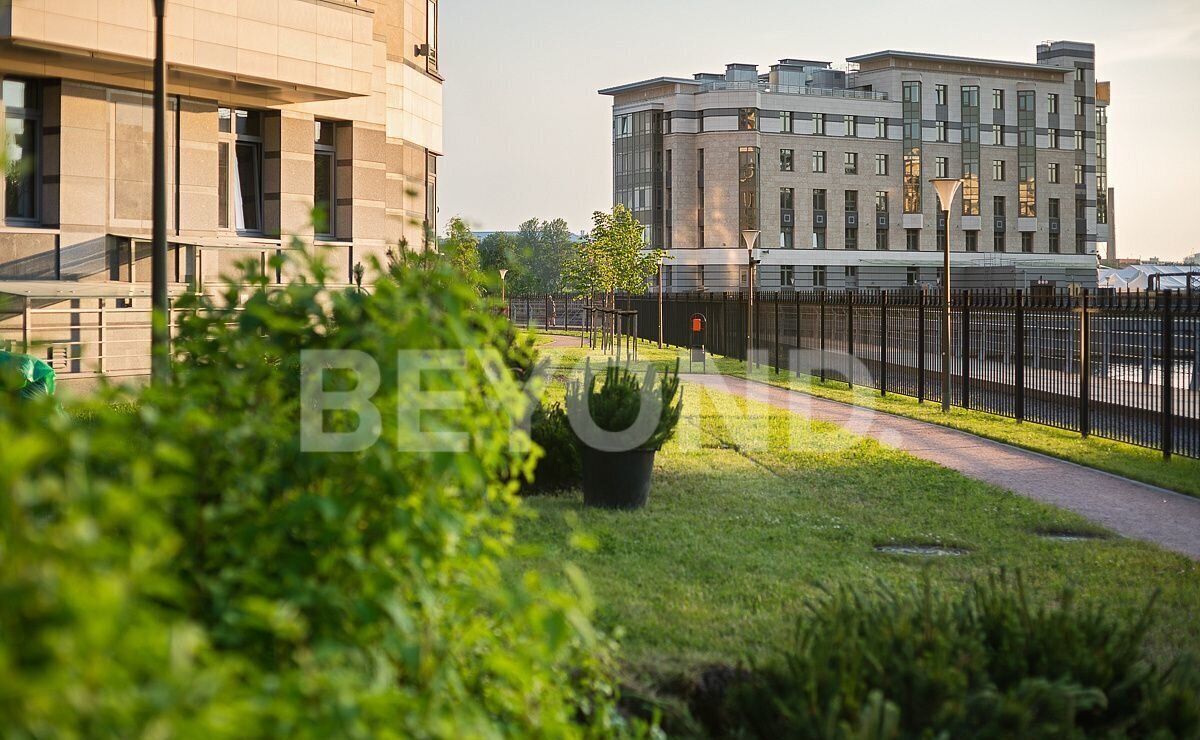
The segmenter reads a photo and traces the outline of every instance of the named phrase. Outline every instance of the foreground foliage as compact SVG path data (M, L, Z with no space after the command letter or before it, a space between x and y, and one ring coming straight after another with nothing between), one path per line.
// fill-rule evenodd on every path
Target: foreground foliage
M513 542L516 480L528 473L533 456L512 444L513 419L528 401L507 366L524 366L530 349L509 352L510 330L448 266L396 272L370 292L327 290L322 263L311 261L303 278L273 291L253 266L220 301L192 298L178 335L174 385L135 392L130 406L114 409L115 392L76 414L52 415L44 403L0 407L0 687L0 728L17 736L42 737L465 737L611 735L624 730L612 708L606 639L591 628L589 592L572 570L568 589L505 568ZM360 453L305 453L301 447L301 351L360 350L380 363L381 441ZM422 382L402 372L397 353L407 349L491 349L497 362L472 354L462 370L425 379L439 391L462 391L462 407L438 411L437 426L467 433L462 452L412 453L397 449L399 405ZM357 426L355 415L339 411L326 422L344 430ZM349 389L352 380L334 374L325 385Z
M1142 657L1151 608L1135 623L1119 621L1102 607L1078 607L1067 591L1056 605L1033 607L1020 584L1001 577L976 585L960 598L933 593L929 585L911 592L838 590L812 605L798 620L795 640L782 664L761 668L753 678L736 685L726 698L725 732L762 737L833 738L1003 737L1048 738L1120 737L1196 737L1200 732L1200 675L1191 661L1160 667Z

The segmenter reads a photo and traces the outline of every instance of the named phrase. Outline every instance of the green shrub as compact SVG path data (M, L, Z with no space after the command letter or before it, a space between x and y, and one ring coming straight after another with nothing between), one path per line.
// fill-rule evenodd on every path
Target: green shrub
M48 418L38 403L0 407L0 690L0 727L18 736L381 737L608 736L624 729L613 709L608 641L592 629L587 588L569 571L569 587L501 575L513 543L517 480L530 471L531 454L513 452L512 431L528 399L506 366L523 363L509 353L507 325L448 267L396 271L368 293L327 288L321 261L299 265L300 279L274 290L252 265L222 300L188 299L175 347L174 384L135 392L124 409L110 409L116 393L65 416ZM301 450L301 350L352 349L377 358L383 379L374 401L382 413L383 437L376 445L357 453L307 453ZM491 349L500 362L471 354L462 372L434 374L425 385L463 393L463 407L436 412L436 425L466 432L465 450L414 454L397 449L400 403L418 389L400 367L399 350ZM328 424L350 429L357 419L345 412L329 415Z
M633 428L644 402L653 403L660 409L660 414L650 438L639 445L640 449L658 450L672 437L681 416L682 402L678 371L679 363L677 359L673 368L660 371L654 363L648 366L644 378L640 379L627 367L622 367L611 361L606 366L603 384L597 389L598 376L591 371L590 361L586 366L583 380L571 384L567 396L568 413L581 418L589 415L593 422L603 431L618 432Z
M542 451L541 457L537 460L532 482L524 487L523 491L529 493L556 491L576 487L580 484L582 473L581 456L577 440L564 410L560 404L554 404L548 408L543 404L539 404L533 414L531 421L531 439Z
M759 737L862 738L978 737L982 738L1137 737L1197 737L1200 732L1200 677L1189 659L1169 667L1156 666L1144 658L1143 649L1151 607L1133 624L1120 621L1102 607L1081 607L1066 592L1056 604L1031 607L1018 578L1015 584L1001 575L957 598L935 595L928 589L901 594L884 589L868 594L843 589L814 604L799 622L795 640L782 663L761 668L726 695L723 732Z

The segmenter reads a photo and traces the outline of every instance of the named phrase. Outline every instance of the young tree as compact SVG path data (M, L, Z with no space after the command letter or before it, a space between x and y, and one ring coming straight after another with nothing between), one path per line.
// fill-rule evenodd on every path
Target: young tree
M461 274L474 277L480 269L479 241L465 222L460 217L453 217L446 228L446 235L441 244L442 250L456 270Z
M600 294L606 307L614 307L616 292L637 293L644 291L648 277L657 272L666 253L662 250L648 247L644 239L644 228L624 205L617 203L610 212L597 211L593 215L593 230L566 261L564 275L566 284L578 294Z

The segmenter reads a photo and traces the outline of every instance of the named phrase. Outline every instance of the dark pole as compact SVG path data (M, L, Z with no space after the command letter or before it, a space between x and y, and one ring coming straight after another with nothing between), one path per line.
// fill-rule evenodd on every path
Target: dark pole
M153 176L152 279L152 371L154 384L166 384L170 378L170 348L169 301L167 282L167 245L166 108L166 84L165 31L166 0L154 0L156 46L154 66L153 115L154 132L153 145Z
M950 241L950 226L949 217L950 213L948 208L944 211L946 221L944 251L943 303L942 350L943 371L942 386L942 412L949 412L951 407L951 376L950 357L952 324L951 318Z

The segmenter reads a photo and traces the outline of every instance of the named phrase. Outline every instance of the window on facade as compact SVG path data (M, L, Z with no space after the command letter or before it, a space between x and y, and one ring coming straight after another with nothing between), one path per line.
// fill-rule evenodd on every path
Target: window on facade
M906 284L909 286L916 286L919 281L919 268L910 266L906 268Z
M887 191L877 191L875 196L876 200L876 213L881 215L889 213L889 196Z
M789 226L781 229L780 236L780 248L787 249L794 249L794 228Z
M754 108L741 108L739 111L739 130L744 131L755 131L758 127L758 110Z
M1048 241L1049 251L1052 253L1060 253L1060 234L1057 232L1051 232L1048 236Z
M903 203L904 213L920 213L922 209L923 184L922 179L922 133L921 82L902 82L903 154L904 199Z
M1004 218L1006 215L1006 198L1003 196L994 196L993 201L993 213L996 218Z
M1059 130L1052 128L1048 130L1048 147L1051 149L1059 149Z
M786 172L790 172L794 171L794 150L790 149L782 149L780 152L780 171Z
M826 287L826 266L822 265L817 265L812 268L812 276L813 286L820 288Z
M854 190L847 190L845 193L845 201L844 199L845 211L848 213L857 213L858 209L858 191Z
M853 175L858 173L858 154L855 152L846 152L844 156L845 174L849 174Z
M919 251L920 247L920 229L906 229L906 247L907 251Z
M993 168L993 181L1005 181L1005 164L1004 160L993 160L992 166Z
M1021 232L1021 244L1022 252L1027 253L1032 253L1034 250L1034 234L1031 232Z
M1076 67L1074 70L1074 80L1077 82L1083 82L1085 79L1085 72L1084 68L1080 67Z
M1003 146L1003 126L1000 124L993 124L992 129L992 136L993 144L997 146Z
M857 123L856 116L850 115L843 116L844 124L844 136L855 137L857 136Z
M1060 182L1059 177L1059 163L1048 163L1048 182L1052 184L1057 184Z
M1079 116L1084 115L1084 100L1082 96L1074 96L1074 115Z
M427 71L437 73L438 69L439 23L438 0L427 0L426 36L427 50Z
M813 245L815 249L823 250L826 249L826 229L815 229L813 235Z
M888 175L888 155L875 155L875 175Z
M889 233L887 228L881 228L876 228L876 249L883 251L889 249Z
M812 154L812 171L815 173L822 173L826 172L826 153L823 151L814 151Z
M978 252L978 231L975 230L965 231L965 247L967 252Z
M935 138L937 142L947 142L947 121L939 120L935 122Z
M824 189L813 189L813 208L814 212L822 212L826 210L827 198L827 191Z
M858 250L858 229L855 227L847 227L845 234L845 248L848 250Z
M1084 151L1084 132L1077 129L1074 133L1074 147L1075 151Z
M263 211L263 116L261 112L220 108L218 114L220 137L227 146L219 149L219 155L223 154L229 160L219 163L219 169L227 174L228 180L223 186L232 222L224 225L240 232L261 233L263 229L262 215Z
M998 252L1006 252L1006 237L1005 232L994 232L993 251Z
M1050 114L1059 114L1059 95L1055 93L1049 93L1047 100L1047 112Z
M1053 220L1056 220L1060 218L1060 199L1056 198L1052 198L1048 200L1048 217Z
M945 178L949 177L948 159L947 157L935 157L935 178Z
M787 211L794 210L794 188L780 188L780 209Z
M825 135L825 122L826 114L822 113L813 114L814 134L819 135Z
M41 122L39 92L36 83L24 79L4 78L2 90L5 112L5 123L4 127L6 155L6 166L5 219L15 223L36 223L40 217L40 150Z
M1036 93L1030 90L1020 90L1018 94L1017 106L1018 114L1018 211L1019 217L1028 218L1037 217L1036 203L1037 176L1036 169Z
M794 113L789 111L780 111L780 129L782 133L794 133Z
M935 87L936 105L941 106L947 106L947 85L941 84L937 84Z
M1079 232L1076 236L1076 254L1086 254L1086 235Z
M790 287L795 285L795 267L792 265L783 265L780 269L780 284L785 287Z
M1004 90L1000 89L993 89L993 110L1003 110L1005 106L1004 103Z
M336 212L336 123L318 120L315 124L314 153L314 188L315 232L317 236L331 237L336 234L335 224Z
M887 119L883 117L875 117L876 134L876 138L883 139L887 139Z

